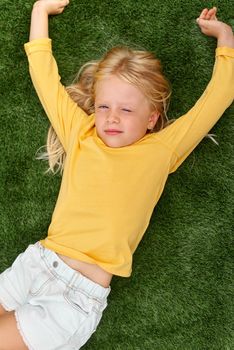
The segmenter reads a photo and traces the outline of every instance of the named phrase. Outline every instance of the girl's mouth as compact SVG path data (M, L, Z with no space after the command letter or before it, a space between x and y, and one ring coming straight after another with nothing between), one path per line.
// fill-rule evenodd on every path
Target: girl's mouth
M123 133L123 131L116 129L105 129L104 132L108 135L117 135Z

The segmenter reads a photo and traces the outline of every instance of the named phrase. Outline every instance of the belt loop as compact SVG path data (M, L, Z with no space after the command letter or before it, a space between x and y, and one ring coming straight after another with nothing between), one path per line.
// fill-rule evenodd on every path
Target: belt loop
M79 274L78 272L74 270L74 273L73 273L71 278L68 282L67 286L68 288L72 288L74 285L75 281L79 278Z
M43 246L39 243L41 242L37 242L37 243L39 250L41 258L44 260L44 251Z

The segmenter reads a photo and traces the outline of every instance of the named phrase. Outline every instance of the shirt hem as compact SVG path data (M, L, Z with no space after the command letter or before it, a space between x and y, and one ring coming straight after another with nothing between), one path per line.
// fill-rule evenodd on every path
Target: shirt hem
M108 266L106 266L110 264L101 263L100 261L93 259L89 257L83 253L81 253L78 251L75 252L75 254L71 254L67 252L66 247L62 247L54 243L50 244L44 240L39 241L42 245L44 247L55 252L55 253L63 255L68 257L72 259L76 259L90 264L95 264L97 265L107 272L112 274L113 275L121 277L126 277L126 278L131 276L131 271L129 272L123 273L125 272L119 272L119 271Z

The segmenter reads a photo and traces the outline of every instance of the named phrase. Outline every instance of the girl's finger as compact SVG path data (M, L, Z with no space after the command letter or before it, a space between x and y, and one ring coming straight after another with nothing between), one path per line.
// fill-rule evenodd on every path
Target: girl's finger
M212 19L215 20L217 20L216 13L217 15L217 7L213 7L213 15Z
M208 9L206 8L204 9L203 10L200 15L199 18L201 19L205 19L206 16L208 12Z
M215 11L214 15L218 14L217 13L217 7L213 7L214 13Z
M209 10L206 16L206 19L211 20L209 19L214 19L216 12L216 8L213 8Z

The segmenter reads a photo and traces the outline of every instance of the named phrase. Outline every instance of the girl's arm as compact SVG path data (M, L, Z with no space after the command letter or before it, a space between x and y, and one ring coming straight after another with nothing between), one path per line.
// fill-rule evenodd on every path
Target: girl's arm
M65 7L69 4L69 0L38 0L40 1L36 1L33 7L31 18L30 34L29 41L36 39L44 38L48 38L49 35L48 30L48 16L51 15L55 15L59 14L63 12Z
M31 17L30 42L25 44L25 50L28 57L30 74L35 89L42 105L57 135L66 152L70 139L71 133L75 128L76 131L81 130L83 123L86 123L87 115L69 96L65 88L61 83L56 61L52 53L51 41L48 37L48 16L62 13L65 7L68 3L68 0L39 0L34 4Z
M216 51L216 59L213 71L212 77L207 87L202 95L196 103L189 111L163 130L157 133L157 137L161 139L173 152L171 163L170 172L174 172L183 162L199 143L209 132L225 111L233 101L234 97L234 39L232 29L226 24L217 20L216 15L216 8L209 11L207 9L203 10L197 22L204 34L217 38L218 44Z

